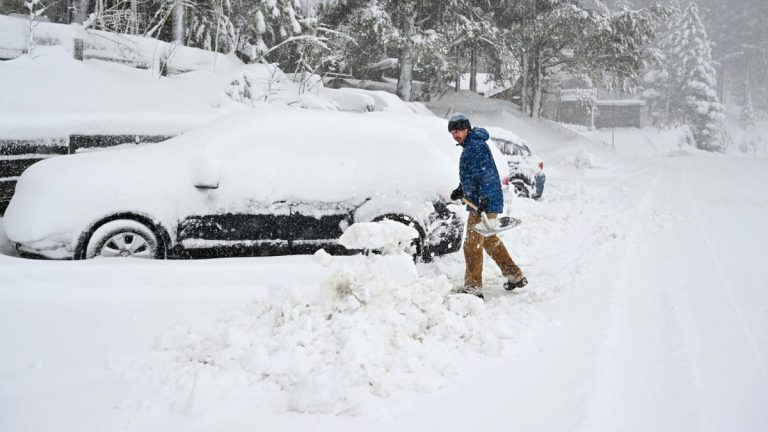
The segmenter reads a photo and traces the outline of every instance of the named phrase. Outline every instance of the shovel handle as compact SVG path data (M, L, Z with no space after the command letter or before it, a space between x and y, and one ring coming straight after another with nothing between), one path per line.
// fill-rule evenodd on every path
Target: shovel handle
M467 197L462 197L462 201L471 208L480 214L481 222L489 232L495 231L486 214L486 213L479 210L478 206L477 206L466 198Z
M467 205L474 210L479 212L479 208L475 204L470 201L465 197L462 197L462 201Z

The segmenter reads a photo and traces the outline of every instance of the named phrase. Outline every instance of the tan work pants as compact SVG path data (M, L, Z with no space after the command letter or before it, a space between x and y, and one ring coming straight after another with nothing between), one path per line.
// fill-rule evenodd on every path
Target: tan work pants
M504 276L508 278L515 279L522 275L521 269L515 264L501 240L496 235L488 237L484 237L473 230L474 226L482 222L479 213L471 212L468 219L465 239L463 249L466 263L465 282L465 288L478 289L482 288L483 256L483 249L491 257L500 268ZM487 214L488 219L495 219L497 214Z

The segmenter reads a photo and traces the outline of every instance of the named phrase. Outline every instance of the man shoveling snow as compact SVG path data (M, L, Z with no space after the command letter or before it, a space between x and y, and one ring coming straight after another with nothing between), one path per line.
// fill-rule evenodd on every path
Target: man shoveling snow
M451 193L451 200L464 200L468 206L469 215L463 249L466 262L465 282L462 292L483 298L482 289L483 249L494 260L508 280L503 287L509 291L526 285L527 281L519 267L515 264L504 245L498 237L492 223L503 210L504 202L500 178L487 143L490 134L483 128L472 128L469 120L464 114L456 114L449 119L448 129L457 144L463 147L459 165L460 183L459 187Z

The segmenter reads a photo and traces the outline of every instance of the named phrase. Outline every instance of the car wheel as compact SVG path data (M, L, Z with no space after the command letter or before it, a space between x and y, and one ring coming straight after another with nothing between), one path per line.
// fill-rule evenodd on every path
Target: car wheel
M108 222L96 229L89 239L86 249L85 258L109 257L162 258L162 250L156 234L150 228L139 222L127 219L121 219Z
M379 217L374 219L373 222L377 222L383 220L391 220L415 228L419 235L418 237L413 239L406 251L417 262L423 259L424 235L422 230L417 223L404 216L391 215Z
M531 196L531 192L530 188L523 180L519 179L511 179L510 184L514 189L515 194L519 197L528 198Z

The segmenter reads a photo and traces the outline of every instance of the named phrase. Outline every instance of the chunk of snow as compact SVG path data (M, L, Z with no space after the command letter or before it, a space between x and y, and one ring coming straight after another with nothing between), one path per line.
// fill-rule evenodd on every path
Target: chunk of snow
M408 245L412 239L418 238L419 235L416 229L402 223L390 220L383 220L376 222L368 222L356 223L350 226L342 235L339 240L342 245L349 249L381 250L386 254L393 254L399 250L402 251L402 247Z

